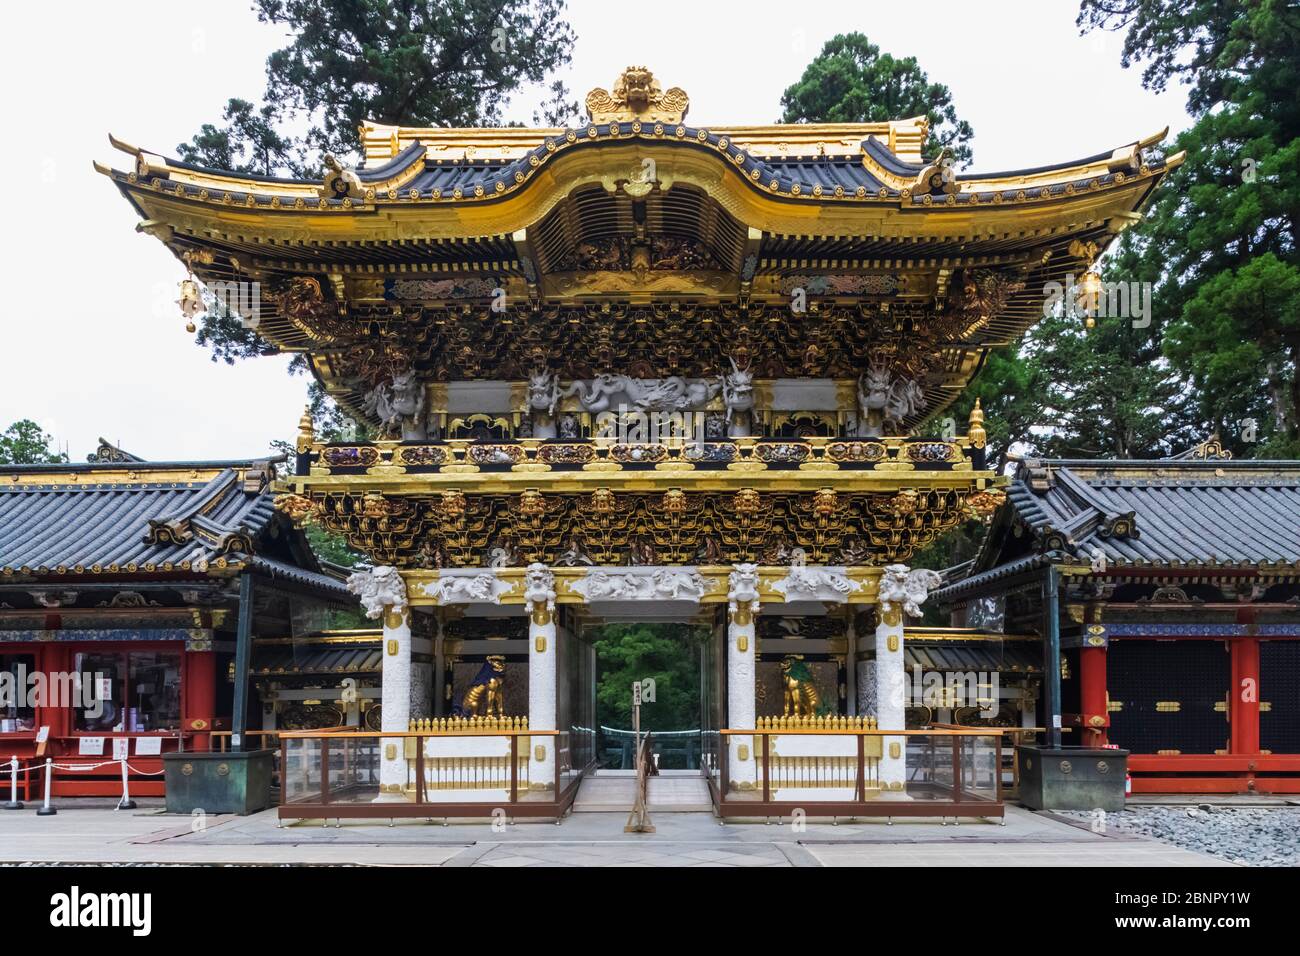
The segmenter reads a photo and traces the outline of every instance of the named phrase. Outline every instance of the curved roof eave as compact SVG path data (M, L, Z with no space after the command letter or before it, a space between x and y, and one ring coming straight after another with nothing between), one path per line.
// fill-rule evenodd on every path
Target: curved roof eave
M662 187L695 178L717 195L720 187L734 196L733 207L749 206L756 215L739 219L774 232L812 232L826 220L844 217L842 228L851 235L854 221L879 220L883 211L951 211L996 220L998 208L1030 208L1041 203L1087 204L1087 195L1158 177L1181 161L1181 154L1147 163L1132 152L1145 140L1077 165L1000 175L1003 179L961 177L954 195L913 190L902 182L917 168L894 157L879 141L869 137L857 162L842 156L764 157L753 155L723 135L701 128L656 124L650 132L637 123L614 123L553 137L515 160L431 160L424 146L414 143L383 166L356 173L362 189L358 198L322 198L320 185L296 180L264 180L162 159L113 139L114 145L136 155L136 170L126 173L95 164L98 170L114 178L124 191L142 196L151 191L216 208L236 207L242 220L251 212L270 224L276 215L369 213L423 207L453 207L450 216L459 226L448 233L466 235L463 225L475 215L467 210L494 205L513 205L545 181L555 190L573 182L555 171L581 157L582 179L615 188L638 175L642 166L633 163L624 171L610 153L634 144L638 158L656 160L652 174ZM548 204L533 200L517 203L524 209ZM521 228L540 217L536 214L513 227ZM511 228L497 227L492 234L510 233Z

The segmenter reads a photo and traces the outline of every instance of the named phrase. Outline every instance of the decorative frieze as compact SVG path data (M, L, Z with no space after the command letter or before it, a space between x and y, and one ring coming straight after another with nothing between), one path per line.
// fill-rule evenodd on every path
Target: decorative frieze
M437 580L425 583L423 589L425 595L436 599L440 605L485 603L500 604L502 596L513 592L516 584L501 579L492 571L459 570L449 569L441 572Z
M694 568L660 568L647 567L615 570L591 567L582 578L569 584L570 591L580 594L589 602L610 601L699 601L709 590L709 582Z

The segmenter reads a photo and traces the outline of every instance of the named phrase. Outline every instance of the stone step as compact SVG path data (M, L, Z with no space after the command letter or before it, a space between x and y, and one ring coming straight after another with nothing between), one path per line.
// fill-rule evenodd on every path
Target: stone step
M649 810L653 812L690 812L711 811L712 805L706 781L699 775L650 777L648 790ZM595 812L630 811L635 800L635 776L616 776L596 775L587 777L581 784L573 806L573 812Z

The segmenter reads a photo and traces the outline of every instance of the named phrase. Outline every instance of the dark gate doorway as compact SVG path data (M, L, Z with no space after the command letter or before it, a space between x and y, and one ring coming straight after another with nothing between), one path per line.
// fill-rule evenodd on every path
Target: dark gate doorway
M1112 708L1109 740L1135 753L1211 754L1228 747L1229 730L1224 702L1226 690L1230 685L1229 656L1225 641L1192 639L1176 641L1129 639L1113 641L1108 652L1108 690Z
M650 623L628 622L594 625L592 634L596 660L596 710L598 733L598 763L607 770L630 770L635 766L631 715L633 682L642 683L641 730L650 734L660 770L699 770L701 754L701 667L707 645L708 629L685 623Z

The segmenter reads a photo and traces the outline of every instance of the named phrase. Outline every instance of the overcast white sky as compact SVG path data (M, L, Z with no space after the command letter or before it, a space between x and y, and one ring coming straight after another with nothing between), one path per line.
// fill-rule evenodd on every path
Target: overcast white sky
M136 213L90 165L93 158L124 169L129 159L108 146L107 133L168 156L205 121L216 121L229 96L257 99L264 90L264 58L284 40L277 29L258 23L247 0L171 0L160 8L98 2L10 5L6 15L8 42L0 69L9 109L0 152L9 221L3 237L7 293L0 303L0 431L17 418L35 418L75 460L84 460L101 435L153 461L262 455L273 438L292 438L305 400L306 380L287 375L285 357L215 365L185 332L174 302L183 267L154 239L135 233ZM909 8L890 2L731 3L661 0L647 7L600 0L570 0L570 19L578 36L573 65L564 77L579 100L594 86L608 87L627 64L647 65L666 86L680 86L691 96L691 121L703 124L771 123L778 117L780 95L831 35L857 29L894 56L915 55L932 80L949 85L959 115L975 128L973 171L1028 167L1092 155L1170 125L1176 133L1187 124L1181 89L1155 96L1141 89L1138 71L1119 67L1120 36L1077 36L1074 1L962 2L939 0ZM529 123L533 104L520 102L509 117ZM792 30L781 25L795 14L807 26Z

